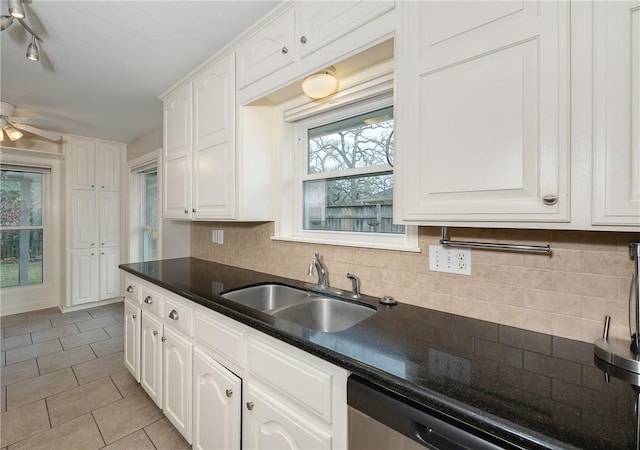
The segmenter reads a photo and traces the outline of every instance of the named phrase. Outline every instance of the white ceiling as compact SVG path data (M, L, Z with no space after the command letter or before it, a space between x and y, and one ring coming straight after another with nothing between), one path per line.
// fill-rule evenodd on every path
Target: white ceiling
M191 1L91 1L29 0L26 4L27 22L45 41L39 45L41 57L39 62L28 61L25 56L30 37L17 22L1 33L1 99L17 105L16 115L49 121L39 127L60 132L129 143L145 132L162 125L162 104L158 96L220 49L280 2L273 1L223 1L213 0ZM8 14L7 1L0 1L0 14Z

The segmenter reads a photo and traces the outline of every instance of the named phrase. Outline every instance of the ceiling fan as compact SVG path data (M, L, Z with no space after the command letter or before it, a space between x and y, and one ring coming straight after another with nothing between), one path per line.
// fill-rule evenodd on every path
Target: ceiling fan
M13 117L16 107L12 104L1 100L0 105L0 142L4 139L5 134L11 141L15 141L23 137L23 131L39 136L52 141L58 141L62 139L61 135L32 126L26 123L32 121L28 118L24 117Z

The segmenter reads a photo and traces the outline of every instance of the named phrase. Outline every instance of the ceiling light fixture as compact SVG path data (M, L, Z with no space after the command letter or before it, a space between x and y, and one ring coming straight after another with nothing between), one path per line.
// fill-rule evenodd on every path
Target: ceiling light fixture
M6 127L5 126L4 131L12 142L18 140L23 137L23 133L18 130L12 126L10 125Z
M27 47L26 57L30 60L35 61L39 61L39 50L35 40L43 42L39 35L25 22L25 10L22 4L22 0L9 0L9 15L2 15L0 18L0 29L3 31L11 26L14 18L32 35L31 43Z
M307 96L313 99L320 99L328 96L334 93L338 87L338 81L335 75L335 68L332 66L322 71L314 74L313 74L305 78L302 83L302 90Z
M8 3L9 14L14 18L18 19L22 19L25 18L25 12L20 0L9 0Z
M30 44L28 45L26 55L27 59L34 61L39 61L39 52L38 48L36 44L36 39L34 35L32 35L32 40Z

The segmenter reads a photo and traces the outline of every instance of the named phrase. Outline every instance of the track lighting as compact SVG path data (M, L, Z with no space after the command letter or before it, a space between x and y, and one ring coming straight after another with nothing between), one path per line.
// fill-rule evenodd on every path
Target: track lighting
M8 3L9 14L14 18L18 19L22 19L25 18L25 12L21 4L21 0L9 0Z
M2 15L0 18L0 30L4 30L10 26L13 22L13 17L9 15Z
M30 33L32 37L31 43L27 47L26 57L30 60L35 61L39 61L40 56L36 41L36 40L42 42L42 40L38 34L32 29L29 26L25 21L25 12L21 0L9 0L8 4L9 6L9 15L4 15L0 16L0 29L3 31L12 25L14 18L18 21L22 27Z
M26 55L27 59L34 61L39 61L39 52L38 48L36 44L36 40L34 35L32 35L32 40L30 44L28 45Z

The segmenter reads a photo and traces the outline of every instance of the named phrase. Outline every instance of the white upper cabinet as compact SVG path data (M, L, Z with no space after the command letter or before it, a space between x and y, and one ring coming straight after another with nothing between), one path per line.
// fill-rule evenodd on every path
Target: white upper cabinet
M296 47L294 43L294 12L292 8L276 18L261 29L237 48L237 78L239 87L243 87L266 75L282 68L293 62L295 58Z
M594 112L594 188L593 225L631 225L640 228L640 1L595 2L594 39L594 88L595 93Z
M122 147L120 144L98 141L96 153L96 178L95 182L98 190L107 191L120 191L121 167L121 159Z
M205 218L234 218L235 154L235 129L234 124L235 102L235 83L234 54L231 53L220 60L195 79L193 83L194 130L193 157L193 217L198 219Z
M68 148L70 164L66 165L69 172L71 189L79 189L90 190L95 189L96 179L95 175L96 159L96 145L94 140L77 138L72 138L69 143Z
M296 7L296 41L299 46L299 56L304 57L325 46L339 39L346 34L394 8L395 4L394 0L374 1L334 1L302 1Z
M164 218L175 218L179 219L190 218L191 204L191 162L192 140L192 86L189 82L163 101L163 142L164 186L163 197L164 201L163 214Z
M397 121L395 171L396 195L395 200L396 218L406 223L435 224L470 222L563 222L569 221L569 88L569 6L567 2L402 2L402 22L398 29L396 48Z

